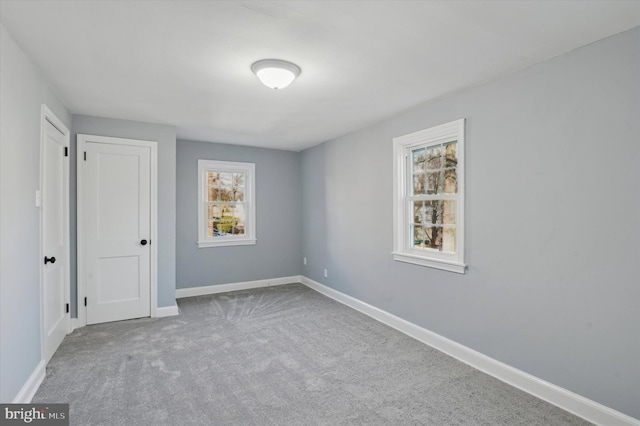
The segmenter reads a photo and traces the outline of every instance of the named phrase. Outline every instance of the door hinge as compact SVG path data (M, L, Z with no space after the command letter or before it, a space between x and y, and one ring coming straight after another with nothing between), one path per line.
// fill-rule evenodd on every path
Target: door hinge
M68 147L64 147L64 156L67 157L68 157Z
M87 297L85 297L84 300L84 306L87 306Z
M88 152L84 151L84 161L87 161L87 153Z
M70 311L70 306L68 302L66 305L66 313L69 313Z

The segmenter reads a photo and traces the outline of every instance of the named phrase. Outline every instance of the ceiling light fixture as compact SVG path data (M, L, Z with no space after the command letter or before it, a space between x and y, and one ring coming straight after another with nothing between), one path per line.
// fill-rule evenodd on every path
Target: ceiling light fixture
M257 76L264 85L273 89L281 89L287 87L294 79L300 75L301 71L300 67L290 62L276 59L263 59L252 64L251 69Z

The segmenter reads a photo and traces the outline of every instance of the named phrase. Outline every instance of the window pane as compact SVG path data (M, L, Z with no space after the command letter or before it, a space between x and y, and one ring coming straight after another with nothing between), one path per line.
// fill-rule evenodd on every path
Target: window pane
M441 226L425 227L418 225L412 225L413 247L443 251L443 229ZM452 229L454 234L454 241L455 239L455 229ZM450 239L447 244L451 244ZM453 243L455 246L455 241Z
M422 223L429 224L442 224L443 212L443 200L431 200L424 202L424 215Z
M440 145L437 146L429 147L426 152L426 161L427 169L438 169L442 167L442 157L443 147Z
M442 238L443 228L439 226L434 226L430 227L424 227L425 239L425 247L428 248L437 250L442 251Z
M413 163L413 172L425 170L425 149L423 148L424 149L419 149L412 151Z
M211 171L210 171L208 172L207 173L207 184L208 186L212 186L214 187L219 185L219 173Z
M456 252L456 228L443 228L443 236L442 251L454 253Z
M453 142L444 145L445 153L445 167L457 167L457 142Z
M236 187L244 187L245 183L245 174L243 173L234 173L233 176L233 186Z
M208 190L208 201L218 201L219 199L219 190L216 188L209 187Z
M413 212L414 210L414 223L418 224L425 223L426 213L426 209L423 201L414 201Z
M244 189L242 188L234 188L233 191L233 200L236 201L244 201Z
M234 217L239 221L244 222L245 220L245 205L242 203L237 203L234 208Z
M208 232L208 237L214 237L218 235L217 228L218 225L221 221L222 217L222 213L221 209L219 205L207 205Z
M425 237L424 228L418 225L412 225L413 229L412 236L413 234L413 246L419 248L424 248L425 246Z
M245 208L244 204L237 204L234 209L233 214L233 219L232 223L233 227L232 232L235 235L244 235L245 225Z
M415 195L420 194L424 194L425 188L425 174L421 172L422 173L416 174L412 177L414 178L413 193Z
M220 200L223 201L232 201L233 197L231 188L220 188L219 192Z
M444 179L444 174L441 170L437 172L428 172L426 175L426 194L434 194L443 193Z
M232 185L233 178L233 174L224 172L223 173L219 173L220 177L220 186L222 186L231 187Z
M231 233L232 229L232 223L233 207L229 204L220 204L215 206L217 212L221 215L215 219L215 224L216 236L222 236Z
M444 192L450 194L457 193L458 188L457 187L457 173L456 169L450 169L444 171Z
M222 214L221 209L219 205L209 205L208 208L208 219L209 221L213 221L215 222L220 221Z
M456 201L452 200L443 200L443 206L442 223L445 224L452 224L450 225L456 224Z

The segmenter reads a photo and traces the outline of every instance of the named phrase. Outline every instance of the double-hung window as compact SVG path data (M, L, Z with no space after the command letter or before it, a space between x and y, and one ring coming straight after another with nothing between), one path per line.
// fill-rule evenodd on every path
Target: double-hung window
M198 209L199 229L198 244L199 248L206 247L256 244L255 193L255 164L212 160L198 160Z
M393 139L394 149L394 247L393 256L395 260L461 273L465 273L464 252L464 119L455 121L399 137Z

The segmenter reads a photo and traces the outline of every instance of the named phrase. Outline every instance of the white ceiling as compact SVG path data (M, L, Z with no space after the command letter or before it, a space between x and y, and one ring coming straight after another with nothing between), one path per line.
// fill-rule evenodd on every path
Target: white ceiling
M430 99L480 83L619 32L640 25L640 1L206 1L26 1L0 0L0 18L17 42L41 68L63 102L74 113L176 125L178 138L299 150L364 127ZM254 60L277 57L300 65L303 74L289 87L278 92L262 86L249 69Z

